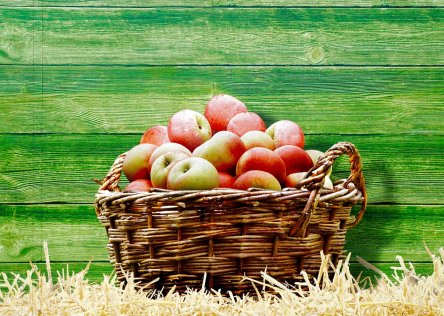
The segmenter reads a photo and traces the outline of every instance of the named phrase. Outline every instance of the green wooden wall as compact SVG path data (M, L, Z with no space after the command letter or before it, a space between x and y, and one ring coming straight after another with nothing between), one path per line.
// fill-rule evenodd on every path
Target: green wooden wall
M357 254L388 273L399 255L414 263L420 273L429 273L432 268L424 243L434 252L444 245L444 0L375 0L345 1L231 0L148 1L136 0L81 1L63 0L0 0L0 271L24 272L29 266L29 261L44 263L42 242L47 240L54 268L82 269L92 259L89 279L96 280L113 270L107 260L105 231L96 220L92 204L97 186L91 179L103 177L117 156L137 143L144 130L153 124L166 124L169 116L180 109L188 108L201 111L213 94L229 93L244 101L251 111L259 113L268 124L280 119L293 119L306 131L307 148L326 150L337 141L351 141L358 147L362 155L370 203L363 223L348 233L346 249L353 253L353 269L357 274L362 268L354 258ZM349 175L345 159L333 171L337 177Z

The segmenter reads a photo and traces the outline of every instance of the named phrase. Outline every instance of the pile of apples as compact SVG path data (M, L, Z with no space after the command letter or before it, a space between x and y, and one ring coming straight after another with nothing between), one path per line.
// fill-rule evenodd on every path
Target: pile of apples
M230 188L245 190L253 187L278 191L285 187L294 187L305 175L323 153L317 150L304 150L304 133L296 123L289 120L280 120L267 127L263 120L258 114L248 111L244 103L230 95L221 94L213 97L206 106L203 114L193 110L182 110L172 115L167 126L158 125L148 128L141 138L140 143L128 151L123 163L123 171L129 183L123 191L149 191L152 187L173 190L207 190L215 188ZM332 187L331 180L326 179L324 187Z

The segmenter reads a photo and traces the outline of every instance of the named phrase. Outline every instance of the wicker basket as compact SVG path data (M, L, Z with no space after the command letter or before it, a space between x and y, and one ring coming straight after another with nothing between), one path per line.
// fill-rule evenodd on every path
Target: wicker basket
M300 271L305 270L310 276L317 273L321 264L320 252L332 254L334 264L343 256L346 231L360 221L365 211L367 200L359 153L352 143L340 142L331 147L318 161L298 187L281 191L218 189L199 191L172 191L155 189L149 192L121 193L118 185L125 153L119 156L103 181L95 199L95 208L99 221L105 226L109 240L108 247L110 262L114 265L119 282L125 282L127 274L132 272L142 287L168 290L174 286L179 291L184 291L188 287L202 287L205 272L206 287L239 293L244 293L253 289L250 282L240 282L244 275L261 280L260 272L266 270L268 274L280 281L292 283L300 279ZM324 179L336 159L346 153L350 158L351 172L348 178L336 182L333 190L321 189ZM350 214L352 207L361 202L361 208L356 218ZM152 283L158 277L158 282Z

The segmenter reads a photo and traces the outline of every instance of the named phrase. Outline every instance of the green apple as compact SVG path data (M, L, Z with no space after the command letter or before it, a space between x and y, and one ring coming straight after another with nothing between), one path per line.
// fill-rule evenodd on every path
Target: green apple
M271 150L274 150L276 146L274 140L269 135L262 131L258 131L254 130L253 131L249 131L242 135L241 139L247 149L253 148L256 147L260 147L267 148Z
M151 181L153 186L159 188L167 188L167 181L168 175L173 166L179 161L183 160L190 157L188 153L181 151L170 151L162 155L155 160L151 167L150 175Z
M171 190L207 190L219 187L219 175L215 166L205 159L198 157L190 157L176 163L169 172L167 180L167 188Z

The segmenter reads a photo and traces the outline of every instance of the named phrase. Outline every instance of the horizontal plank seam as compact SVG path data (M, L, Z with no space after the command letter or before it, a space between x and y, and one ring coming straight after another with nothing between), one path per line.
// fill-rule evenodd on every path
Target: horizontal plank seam
M129 9L133 10L148 9L166 9L171 10L194 9L437 9L444 8L444 5L388 5L346 5L342 6L326 5L317 6L309 5L298 5L282 6L272 5L268 6L264 5L239 6L233 5L198 6L185 6L187 5L179 6L101 6L87 5L83 6L79 5L70 5L66 6L60 5L38 5L30 6L26 5L22 6L0 5L0 8L15 9L91 9Z
M59 261L50 260L51 265L52 264L68 264L73 263L78 264L83 263L87 264L91 261ZM399 261L394 260L392 261L375 261L365 260L368 262L374 264L399 264ZM0 269L2 264L28 264L29 266L30 262L28 261L7 261L3 262L0 262ZM409 262L421 264L432 264L432 260L428 261L423 260L417 261L413 261L409 260ZM103 260L92 260L93 265L94 263L98 263L109 264L109 261ZM32 261L33 264L45 264L45 261ZM351 263L355 264L359 264L359 262L352 259L350 262ZM352 258L354 257L352 252Z
M233 64L229 63L223 64L194 64L190 63L176 64L145 64L141 63L137 64L79 64L66 64L62 63L58 64L50 64L14 63L1 63L0 67L34 67L38 66L45 67L120 67L145 67L150 68L173 67L215 67L213 68L222 67L228 67L251 68L257 67L268 68L278 67L285 68L299 67L308 68L366 68L364 69L373 68L444 68L444 64L330 64L326 65L304 64Z

